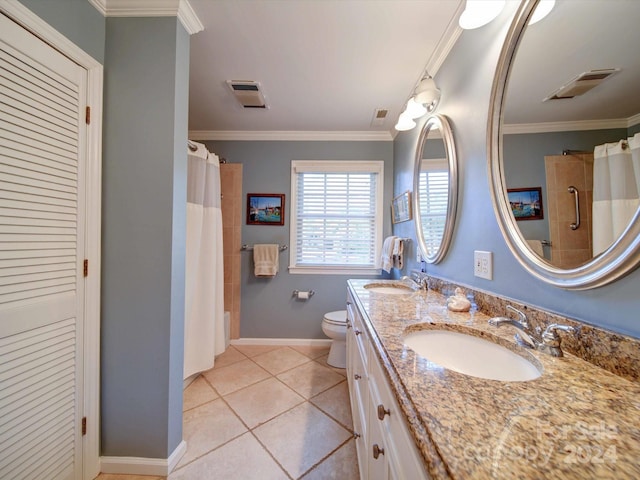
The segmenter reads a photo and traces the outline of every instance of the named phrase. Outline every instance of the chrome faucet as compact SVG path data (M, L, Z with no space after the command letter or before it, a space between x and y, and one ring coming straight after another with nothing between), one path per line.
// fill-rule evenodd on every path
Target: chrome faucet
M494 317L488 320L488 324L498 327L505 325L510 325L521 331L515 335L517 343L523 346L537 350L546 353L555 357L562 357L563 353L560 347L561 339L556 332L559 330L569 333L576 333L576 329L571 326L556 324L551 324L541 333L541 328L534 329L530 326L524 313L508 304L507 309L515 312L518 316L517 320L505 317Z
M407 280L411 281L414 284L419 288L421 289L428 290L428 285L427 276L423 277L419 275L415 274L416 275L412 274L411 276L402 276L400 280L401 281L403 282Z

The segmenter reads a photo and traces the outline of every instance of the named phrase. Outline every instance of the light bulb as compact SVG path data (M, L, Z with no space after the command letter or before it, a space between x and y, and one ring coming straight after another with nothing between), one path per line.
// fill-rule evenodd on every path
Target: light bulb
M404 113L412 119L416 119L426 114L428 109L423 105L415 101L412 96L408 101Z
M505 4L505 0L467 0L465 11L461 15L459 19L459 24L462 29L473 29L478 28L490 22L500 14Z
M553 8L555 4L555 0L541 0L538 4L534 12L529 21L529 25L532 25L536 23L541 20L549 14Z
M416 125L415 121L403 112L399 117L397 124L395 125L395 129L399 131L405 131L413 129Z

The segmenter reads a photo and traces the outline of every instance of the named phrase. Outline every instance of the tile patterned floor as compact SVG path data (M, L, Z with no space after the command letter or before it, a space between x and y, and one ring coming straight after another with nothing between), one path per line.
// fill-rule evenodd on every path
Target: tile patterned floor
M326 363L329 347L247 346L232 346L216 359L215 367L201 375L184 392L183 436L188 446L187 452L167 480L198 480L203 479L242 480L259 478L263 480L326 480L330 479L359 480L354 442L351 435L352 424L345 370L333 368ZM157 480L162 477L101 474L96 480Z

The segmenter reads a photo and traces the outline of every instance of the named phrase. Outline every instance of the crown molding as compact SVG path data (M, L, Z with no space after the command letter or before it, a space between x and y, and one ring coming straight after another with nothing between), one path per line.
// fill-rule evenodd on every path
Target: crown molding
M104 17L145 17L168 16L176 16L190 35L197 33L205 29L188 0L88 0Z
M463 29L458 25L458 19L465 8L465 2L460 2L460 3L456 12L431 56L428 61L425 69L433 78L453 48L463 31Z
M189 138L193 140L246 141L392 141L393 138L390 132L384 131L377 131L373 132L365 131L219 131L193 130L189 132Z
M588 130L610 129L619 128L627 128L632 125L630 122L631 118L629 119L595 120L564 122L530 123L531 124L505 124L502 128L502 133L507 134L517 134L540 133Z

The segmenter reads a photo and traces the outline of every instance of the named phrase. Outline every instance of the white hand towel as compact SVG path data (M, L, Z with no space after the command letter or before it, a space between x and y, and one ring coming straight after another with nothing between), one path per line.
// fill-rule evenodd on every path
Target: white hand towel
M383 245L381 256L381 268L388 273L390 272L393 265L393 250L395 242L396 236L390 236L385 239Z
M279 269L279 245L275 244L255 244L253 253L254 263L254 273L256 277L274 277L277 273Z
M544 258L544 254L542 242L539 240L527 240L527 242L531 249L539 256Z
M404 265L403 258L404 241L400 238L396 237L394 241L393 254L393 267L398 269L402 269Z

